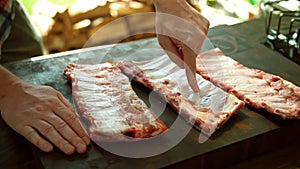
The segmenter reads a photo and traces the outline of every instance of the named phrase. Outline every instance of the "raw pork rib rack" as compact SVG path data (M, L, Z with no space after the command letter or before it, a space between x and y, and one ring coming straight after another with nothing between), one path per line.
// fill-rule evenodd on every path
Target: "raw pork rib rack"
M95 141L106 142L129 141L134 141L139 140L142 138L148 138L156 136L166 131L168 129L165 125L156 115L142 100L140 100L132 88L128 78L126 75L122 74L119 68L109 63L103 63L105 64L91 65L85 65L69 64L64 73L67 78L72 84L72 91L76 106L81 116L87 124L88 129L91 139Z
M284 119L300 119L300 88L292 83L285 80L278 76L273 75L257 69L251 69L244 66L231 58L226 56L218 49L214 49L198 55L197 60L197 71L203 77L228 92L233 94L240 99L252 107L258 109L264 109L269 112L279 115Z
M145 86L156 92L169 103L169 105L187 121L191 123L196 128L201 131L204 135L209 136L211 135L219 128L235 113L244 105L244 102L239 100L233 95L225 92L208 81L204 79L199 75L197 75L197 79L201 92L199 93L194 93L191 89L186 79L185 71L177 67L166 55L161 57L145 61L138 62L125 60L117 62L117 66L126 74L134 80L141 83Z

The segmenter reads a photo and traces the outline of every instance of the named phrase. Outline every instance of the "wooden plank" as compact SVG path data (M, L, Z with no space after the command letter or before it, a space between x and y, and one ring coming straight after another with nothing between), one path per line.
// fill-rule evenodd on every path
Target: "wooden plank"
M198 143L199 133L196 129L190 130L186 137L174 147L167 152L151 157L139 159L140 158L129 158L118 156L103 149L94 143L89 148L88 152L82 155L76 154L70 156L66 156L56 149L53 153L44 153L38 150L35 151L36 155L41 161L45 168L51 169L64 168L104 168L180 168L188 166L191 168L218 168L228 166L286 145L300 140L300 136L294 133L299 133L300 127L300 122L297 120L283 120L279 117L265 112L252 109L246 106L235 115L207 141L203 143ZM22 62L14 65L7 65L7 67L21 77L28 81L40 84L44 84L52 86L61 92L71 101L71 89L62 75L63 70L68 63L79 63L84 62L88 63L97 60L97 56L107 56L106 61L112 58L116 61L132 54L132 49L138 50L151 48L151 53L145 53L135 57L145 57L160 54L155 49L160 49L156 39L147 39L113 46L113 48L105 48L64 55L59 57L42 60ZM240 36L244 30L232 26L230 27L225 26L212 29L210 36L213 43L221 48L226 53L247 66L251 67L260 68L271 73L277 74L299 86L298 76L300 73L300 66L292 62L286 58L256 42L250 40L246 37ZM176 113L168 106L165 110L161 118L170 126L177 117ZM147 102L149 91L140 85L134 84L135 89L142 99ZM24 68L28 68L28 66L32 68L32 74L25 73ZM256 22L250 22L249 27ZM251 30L259 28L253 26ZM261 34L259 36L265 36Z

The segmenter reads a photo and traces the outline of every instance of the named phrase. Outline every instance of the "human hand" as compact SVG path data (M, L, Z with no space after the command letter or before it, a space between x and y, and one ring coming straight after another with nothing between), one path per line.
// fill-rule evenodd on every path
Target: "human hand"
M196 69L196 58L206 37L208 31L209 25L209 21L204 17L196 10L192 7L184 0L153 0L156 10L156 27L157 35L159 43L168 55L171 60L180 67L185 69L187 75L188 81L191 87L194 91L199 92L199 88L196 81L195 77Z
M18 80L5 87L6 93L0 97L0 109L2 117L4 120L10 127L23 136L37 147L46 152L51 152L53 149L53 144L66 154L71 154L75 152L75 150L79 153L83 153L85 152L90 141L88 136L81 124L77 115L74 110L72 105L63 97L63 95L51 87L35 85L24 82L20 80ZM1 86L1 90L3 90L3 86Z

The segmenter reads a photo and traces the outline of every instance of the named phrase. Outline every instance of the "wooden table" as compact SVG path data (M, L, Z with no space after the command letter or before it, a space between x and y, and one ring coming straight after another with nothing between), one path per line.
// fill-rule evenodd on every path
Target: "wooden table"
M199 133L196 129L192 129L182 141L170 150L162 154L147 158L128 158L115 155L104 150L93 142L86 154L81 155L75 154L68 157L57 150L51 153L44 153L32 146L27 150L22 150L13 153L23 154L27 151L32 151L34 160L31 160L31 164L37 168L57 169L64 168L175 168L207 168L211 169L229 166L276 149L300 140L300 121L296 120L283 120L279 117L260 110L255 110L245 106L235 115L207 141L201 144L198 141ZM126 58L131 55L139 55L142 57L149 57L160 54L162 52L155 38L151 38L112 46L106 46L90 48L46 56L4 65L10 70L23 79L33 83L52 86L63 94L67 98L72 102L71 93L71 89L62 74L64 69L68 63L94 63L99 60L98 56L107 56L100 59L103 62L113 58L115 61ZM300 86L299 73L300 75L300 66L289 60L278 53L264 46L263 43L266 41L264 33L264 24L263 20L253 20L253 21L231 26L221 26L210 29L209 36L212 43L217 47L224 51L224 53L245 65L252 68L257 68L275 74ZM147 90L141 86L135 84L134 87L141 97L147 99ZM168 123L176 118L176 113L162 117ZM28 145L27 141L19 137L19 145ZM143 56L141 52L136 52L148 49L154 52L146 52L148 56ZM167 107L166 111L174 111Z

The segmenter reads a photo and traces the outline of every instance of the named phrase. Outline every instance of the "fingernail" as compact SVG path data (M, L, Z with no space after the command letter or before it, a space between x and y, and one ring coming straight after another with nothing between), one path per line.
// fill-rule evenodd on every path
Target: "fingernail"
M53 151L52 150L52 146L48 144L44 144L43 146L43 150L47 152Z
M86 144L87 145L91 144L90 143L90 139L87 137L85 136L82 138Z
M82 144L83 143L78 143L76 146L78 154L79 153L84 153L86 150L86 145Z
M73 146L69 144L65 144L64 146L64 150L69 153L72 153L74 151L74 147Z

